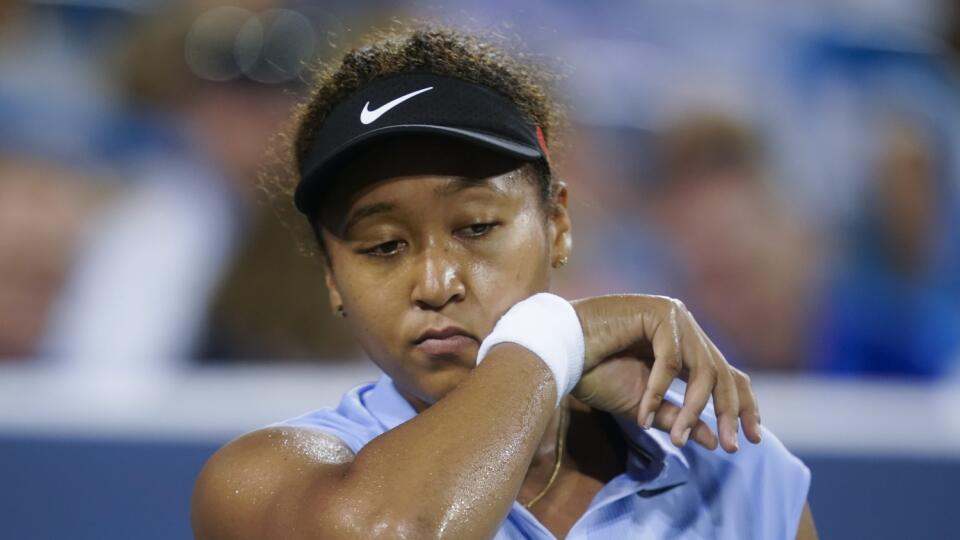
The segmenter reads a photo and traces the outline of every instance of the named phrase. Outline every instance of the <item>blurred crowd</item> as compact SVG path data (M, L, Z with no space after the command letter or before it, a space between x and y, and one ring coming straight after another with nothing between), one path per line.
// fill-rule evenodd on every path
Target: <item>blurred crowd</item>
M787 2L773 7L745 0L715 6L693 1L611 2L602 6L556 1L467 3L415 3L285 0L163 2L146 0L0 1L0 360L67 370L164 370L211 362L339 361L360 356L327 304L320 261L305 254L296 214L267 205L256 184L270 169L293 106L305 95L313 62L333 62L371 28L413 18L511 36L562 75L555 91L568 108L569 129L557 153L559 174L569 183L576 236L574 256L558 277L557 290L568 297L630 291L681 297L727 357L744 369L936 378L960 370L960 11L947 2L869 2Z

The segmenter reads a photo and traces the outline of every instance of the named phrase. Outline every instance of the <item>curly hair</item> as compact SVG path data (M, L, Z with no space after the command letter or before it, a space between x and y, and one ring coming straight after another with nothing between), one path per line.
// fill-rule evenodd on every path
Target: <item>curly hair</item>
M313 76L309 97L295 109L292 120L292 131L286 138L288 157L281 178L267 177L263 190L272 198L283 197L282 206L288 206L299 177L298 170L329 113L346 97L373 81L402 73L418 71L457 78L487 87L509 99L540 128L549 147L556 149L557 132L562 128L564 116L559 105L550 97L548 90L552 87L556 77L535 63L529 54L511 49L504 37L493 35L474 35L448 29L425 26L374 32L359 46L346 53L340 63L318 64L312 68ZM537 162L533 167L541 200L549 202L553 187L550 168ZM316 223L310 223L312 235L319 242L320 236Z

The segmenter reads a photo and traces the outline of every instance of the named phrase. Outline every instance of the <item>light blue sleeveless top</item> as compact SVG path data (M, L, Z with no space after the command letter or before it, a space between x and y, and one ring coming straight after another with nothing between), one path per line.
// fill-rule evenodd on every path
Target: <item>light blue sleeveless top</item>
M629 450L626 471L608 482L596 495L587 509L568 534L567 539L712 539L761 540L794 539L809 488L810 472L802 462L787 451L771 432L764 429L762 443L754 446L741 436L739 452L731 455L720 449L711 452L692 442L682 449L675 448L666 433L621 424L624 433L635 447ZM322 409L273 425L321 430L339 438L356 453L374 438L414 417L416 412L397 391L390 379L384 374L377 382L361 385L346 393L336 409ZM521 504L515 502L495 536L495 540L554 539L553 535ZM712 406L708 406L701 417L711 428L716 428ZM675 403L681 403L683 393L673 388L666 398Z

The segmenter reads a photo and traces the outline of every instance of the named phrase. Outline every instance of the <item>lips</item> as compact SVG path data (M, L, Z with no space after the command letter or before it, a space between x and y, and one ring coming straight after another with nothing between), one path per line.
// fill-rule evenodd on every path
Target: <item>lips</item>
M478 346L479 340L464 329L452 326L441 328L429 329L422 333L413 343L418 349L431 356L444 355L454 355L465 351L472 346Z

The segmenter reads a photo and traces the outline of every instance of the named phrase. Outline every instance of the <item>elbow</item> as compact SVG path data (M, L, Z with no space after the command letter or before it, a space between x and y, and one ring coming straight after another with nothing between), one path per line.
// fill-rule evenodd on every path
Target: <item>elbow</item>
M371 528L365 538L384 539L390 538L403 539L421 539L428 540L441 538L440 530L432 520L425 516L398 515L388 511L374 516L370 523Z
M388 505L373 504L369 501L354 499L341 499L335 503L326 505L325 511L320 513L319 529L323 538L349 539L440 539L443 535L438 520L424 513L398 508L396 503Z

